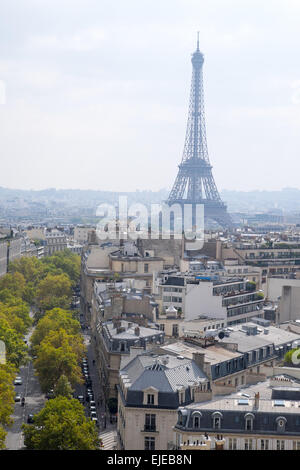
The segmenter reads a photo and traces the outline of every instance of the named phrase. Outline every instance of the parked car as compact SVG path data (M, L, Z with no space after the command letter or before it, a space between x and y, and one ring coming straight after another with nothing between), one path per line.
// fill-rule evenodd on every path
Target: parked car
M94 406L90 406L90 412L96 412L96 407Z
M22 383L22 379L19 375L18 378L17 376L14 382L14 385L22 385L23 381Z
M20 394L16 394L15 397L14 401L17 402L21 402L21 395Z
M27 421L28 424L32 424L34 421L34 415L32 414L28 414Z
M77 395L77 399L82 403L84 403L84 397L81 395L79 395L78 397Z
M95 421L96 426L99 427L99 423L97 418L95 417L93 417L91 418L94 423Z
M49 399L53 399L54 397L54 391L55 390L51 389L46 393L46 398Z
M95 411L91 411L90 414L91 418L97 418L97 413Z

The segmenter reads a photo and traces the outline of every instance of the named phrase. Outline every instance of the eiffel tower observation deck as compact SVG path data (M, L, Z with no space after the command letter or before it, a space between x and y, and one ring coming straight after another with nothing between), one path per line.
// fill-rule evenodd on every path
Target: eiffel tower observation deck
M198 33L197 49L192 55L192 64L193 68L191 89L187 127L183 155L182 159L176 179L167 201L168 205L179 204L182 206L185 204L204 204L204 220L211 219L226 228L232 225L231 219L227 211L227 207L222 201L212 174L212 167L209 160L206 135L204 103L203 80L203 69L204 57L199 48L199 35Z

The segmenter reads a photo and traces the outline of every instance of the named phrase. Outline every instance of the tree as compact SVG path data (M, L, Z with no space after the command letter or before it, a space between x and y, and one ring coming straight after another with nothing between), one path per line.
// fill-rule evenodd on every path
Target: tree
M15 376L15 369L8 364L0 364L0 449L3 449L5 446L5 441L6 433L3 426L9 426L12 422L11 415L13 411L14 403L14 393L13 380Z
M26 281L26 283L35 286L45 277L47 273L41 260L34 257L29 258L25 257L21 257L21 258L15 261L9 265L9 271L12 273L18 273L22 274Z
M18 367L23 364L28 360L28 348L24 343L22 335L18 334L14 329L10 327L9 323L3 315L0 315L0 340L4 341L6 348L7 360L13 364Z
M70 383L65 375L61 375L61 377L59 378L57 383L54 388L54 393L55 397L62 396L70 399L71 397L72 399L73 390Z
M99 439L95 424L88 418L85 415L83 406L75 399L70 399L60 396L47 402L45 406L34 418L34 423L30 425L23 425L24 437L24 443L27 449L36 450L95 450L99 449Z
M71 289L71 282L68 276L65 274L55 275L49 274L38 284L37 293L37 299L39 308L43 311L50 310L57 307L67 309L69 306L72 292Z
M64 273L68 275L72 282L72 284L77 284L80 274L80 268L81 260L80 256L73 253L70 250L66 249L63 251L54 253L51 257L47 257L43 259L43 263L47 266L48 269L54 267L55 271L61 270Z
M79 321L73 318L73 314L69 311L60 308L56 308L49 311L47 311L43 318L41 318L37 325L35 330L31 337L31 343L33 347L38 346L41 342L50 332L55 330L64 329L68 334L72 335L76 335L80 333L80 325Z
M7 289L9 291L10 291L14 298L15 297L22 297L25 287L25 279L24 277L21 273L17 272L12 274L11 273L7 274L0 279L0 292Z
M55 387L61 375L65 375L71 384L82 383L82 378L81 369L79 366L79 362L84 353L85 349L83 343L82 337L78 335L68 335L66 331L62 329L56 331L52 331L47 335L36 349L37 358L34 364L43 391L45 392Z
M4 315L10 326L14 329L20 334L24 335L32 323L29 313L30 311L29 306L25 302L18 298L11 298L5 303L0 302L0 314Z

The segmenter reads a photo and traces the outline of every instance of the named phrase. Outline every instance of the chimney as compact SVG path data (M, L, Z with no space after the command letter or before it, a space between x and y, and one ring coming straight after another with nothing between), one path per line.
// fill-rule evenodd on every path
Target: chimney
M257 393L255 393L254 407L257 409L259 408L259 401L260 395L258 391Z
M134 332L136 336L139 336L140 334L140 328L139 327L135 327Z
M120 326L119 328L118 326L116 333L119 334L125 331L125 328Z
M193 359L194 361L198 366L202 371L204 369L204 365L205 353L204 353L197 352L193 353Z

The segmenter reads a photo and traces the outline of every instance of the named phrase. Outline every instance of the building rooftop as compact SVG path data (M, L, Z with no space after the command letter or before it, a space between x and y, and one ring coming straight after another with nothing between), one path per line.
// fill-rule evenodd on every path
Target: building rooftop
M267 380L247 387L245 387L236 393L224 396L221 399L216 397L210 401L199 403L195 403L185 406L186 409L212 410L221 411L246 411L281 413L295 413L300 414L300 400L288 400L281 398L279 394L275 398L274 390L278 390L273 385L274 377L272 377ZM259 399L258 406L255 408L255 394L259 392ZM289 389L286 387L282 387L282 392L283 392ZM294 388L293 391L300 390L300 389ZM298 381L294 380L297 385Z
M245 352L262 347L272 344L276 347L280 347L282 344L291 343L291 344L295 341L300 340L300 335L272 326L265 328L251 322L240 325L235 325L230 327L229 336L225 336L220 342L222 344L228 343L233 344L237 344L237 350L241 352ZM252 334L248 335L246 329L247 327L257 329L257 334ZM265 329L268 333L264 334Z
M152 336L159 336L164 335L162 331L155 329L143 327L135 323L126 321L125 320L121 320L117 323L121 326L115 327L116 323L112 321L104 322L103 327L107 329L111 338L116 339L133 339L144 338ZM124 328L124 330L118 332L118 328ZM138 329L138 336L136 332L137 327Z
M175 392L183 387L186 388L192 385L199 384L208 380L207 376L203 372L194 361L182 358L182 359L168 355L157 356L146 353L136 357L123 368L120 372L120 376L127 381L128 388L133 391L140 391L149 387L153 387L164 393Z
M199 346L188 344L183 341L179 341L174 343L163 345L162 349L172 354L180 355L186 358L191 359L193 358L193 354L199 352L205 354L205 361L210 363L211 365L226 361L235 358L242 356L240 353L228 350L221 346L217 345L210 346L206 348Z

